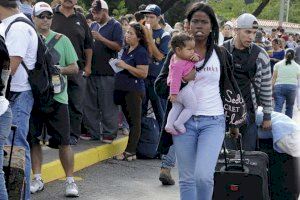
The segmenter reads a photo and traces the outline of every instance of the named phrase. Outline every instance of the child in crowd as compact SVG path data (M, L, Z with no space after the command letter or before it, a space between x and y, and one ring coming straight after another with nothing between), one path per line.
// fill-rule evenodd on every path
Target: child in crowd
M195 62L199 61L199 57L194 53L195 42L193 37L185 33L180 33L174 36L171 40L171 47L174 53L173 57L171 59L169 68L170 68L168 79L168 84L170 87L170 92L169 99L172 103L172 108L168 115L167 122L165 129L168 132L175 135L185 133L186 129L184 123L189 120L193 113L196 108L197 101L193 89L194 81L191 81L185 86L181 89L181 84L183 77L192 75L195 76Z

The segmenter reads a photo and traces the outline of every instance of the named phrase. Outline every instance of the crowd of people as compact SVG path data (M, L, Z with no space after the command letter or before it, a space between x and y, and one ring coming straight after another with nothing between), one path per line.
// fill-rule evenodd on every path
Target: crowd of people
M74 154L71 147L81 140L100 140L104 143L112 143L117 137L118 132L129 136L127 147L123 153L114 157L116 160L131 161L136 159L137 149L142 129L142 117L146 116L151 106L162 134L159 151L162 161L159 179L164 185L175 185L171 172L177 160L179 173L180 196L182 200L212 199L215 168L226 130L235 138L242 134L244 149L251 151L257 148L257 129L256 114L258 105L262 106L262 118L260 126L264 130L271 130L272 126L271 115L272 111L281 112L285 102L287 116L292 118L295 99L300 83L300 34L286 34L283 27L273 28L271 34L260 28L256 16L246 13L238 17L235 23L228 21L221 26L212 8L204 3L194 3L186 10L186 19L182 22L177 22L173 29L163 18L160 7L154 4L140 6L136 13L123 16L118 19L110 16L109 5L103 0L94 0L86 15L81 7L77 6L77 0L54 0L50 5L44 2L36 3L32 0L2 0L0 4L0 72L1 76L0 87L0 198L7 200L3 169L3 146L12 142L11 125L17 125L16 137L14 145L24 147L26 154L25 174L26 180L25 199L29 200L31 194L44 190L41 170L43 154L40 142L47 142L48 146L59 150L59 157L66 175L65 196L70 197L79 197L79 191L73 177L74 163ZM35 104L27 71L34 70L37 60L40 35L44 40L52 56L52 62L59 72L61 83L52 77L54 88L53 102L47 111L42 110ZM233 99L234 108L228 99ZM19 21L20 17L28 21ZM33 171L32 180L29 174Z

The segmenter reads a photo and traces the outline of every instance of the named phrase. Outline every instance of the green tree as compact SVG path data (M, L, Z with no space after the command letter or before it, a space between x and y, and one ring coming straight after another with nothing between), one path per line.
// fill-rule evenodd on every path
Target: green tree
M263 8L261 12L257 12L259 18L261 19L278 20L279 16L280 4L280 0L254 0L254 3L249 4L245 5L245 0L208 0L209 4L213 7L216 13L221 20L229 20L237 17L241 14L247 12L252 13L255 11L261 11L257 8L268 1L269 1ZM156 4L160 6L168 22L173 25L176 21L182 21L184 18L185 11L188 4L196 0L107 0L111 14L117 16L117 17L126 13L133 13L138 10L138 6L142 4L148 4L152 3ZM289 22L300 23L300 0L290 0ZM78 4L84 8L85 10L89 9L93 0L78 0ZM53 0L42 0L49 3Z
M121 0L118 5L116 9L112 9L114 10L112 12L115 18L118 19L123 15L125 15L129 12L128 11L126 7L125 2L124 0Z
M263 0L254 0L254 3L246 5L244 1L245 0L222 0L217 2L217 1L212 0L208 2L214 9L220 19L229 20L233 18L235 18L241 14L246 12L253 13ZM280 0L271 0L262 11L258 17L258 18L262 19L277 20L279 19L280 4ZM289 22L300 23L300 17L299 19L300 11L300 1L298 0L291 0L290 3Z

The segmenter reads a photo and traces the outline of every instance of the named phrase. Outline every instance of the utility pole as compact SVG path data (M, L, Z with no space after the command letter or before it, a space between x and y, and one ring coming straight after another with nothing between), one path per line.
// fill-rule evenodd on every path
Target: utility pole
M286 22L288 22L289 16L290 0L287 0L287 7L286 18Z
M281 0L280 8L279 19L279 26L282 26L283 21L288 21L289 9L290 0Z

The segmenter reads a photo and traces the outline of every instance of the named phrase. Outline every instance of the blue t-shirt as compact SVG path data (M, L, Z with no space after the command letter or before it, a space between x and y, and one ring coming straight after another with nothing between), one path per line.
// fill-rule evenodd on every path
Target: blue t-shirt
M273 52L273 54L269 57L271 58L275 58L281 60L283 60L285 55L285 51L284 50L277 52ZM270 62L271 64L272 73L273 71L274 65L278 62L275 62L271 60Z
M136 77L126 70L122 70L122 71L116 74L115 84L115 88L116 90L129 91L145 92L145 87L144 80ZM149 63L149 56L148 52L145 47L144 47L140 45L139 46L129 53L128 54L129 47L125 47L121 59L127 64L133 67L135 67L138 65L148 65Z
M111 49L103 43L99 41L94 41L93 55L92 60L92 74L95 75L113 76L115 74L113 70L108 63L111 58L117 58L118 54L118 52L114 50ZM99 32L102 36L111 41L116 42L121 46L122 46L123 40L123 33L121 25L119 22L112 18L107 22L107 24L101 27L99 23L95 22L91 24L91 30Z
M153 40L154 40L157 47L160 51L162 53L166 56L168 54L169 48L169 43L171 38L169 33L164 31L163 29L156 29L158 30L153 30ZM154 59L156 58L152 58L152 62L150 63L149 68L148 76L156 78L159 74L163 65L165 59L161 60L163 61L158 61Z

